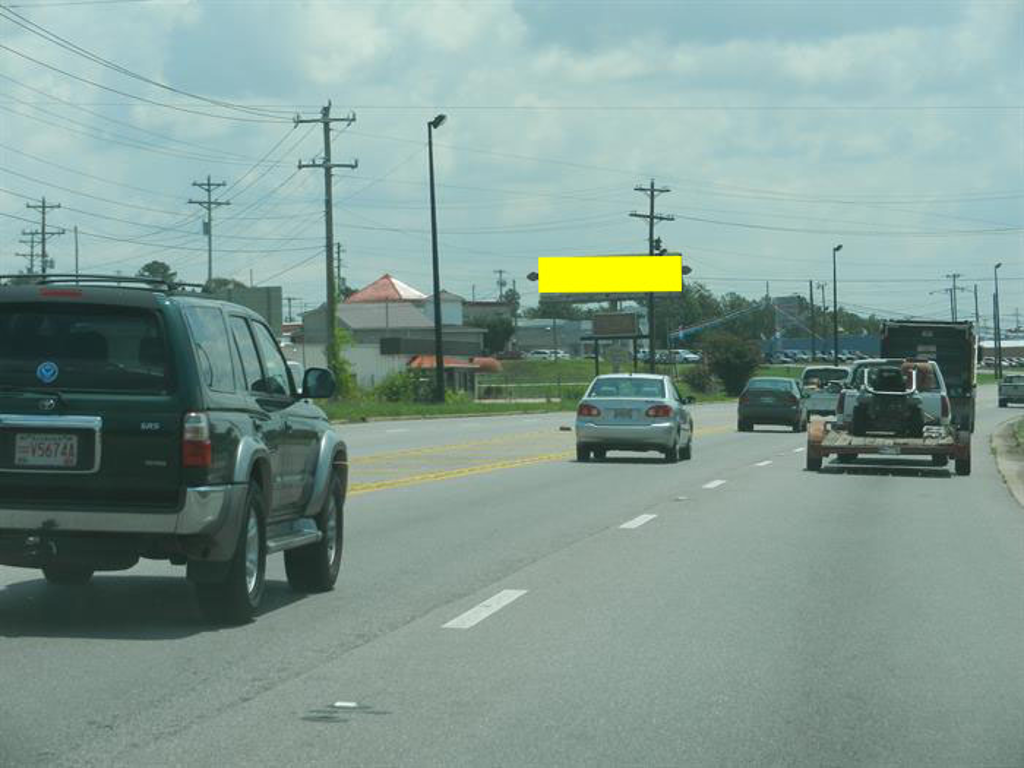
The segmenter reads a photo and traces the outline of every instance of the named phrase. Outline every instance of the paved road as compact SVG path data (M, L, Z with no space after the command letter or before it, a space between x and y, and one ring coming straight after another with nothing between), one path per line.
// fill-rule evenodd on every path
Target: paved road
M995 393L985 387L971 478L904 464L804 473L803 436L774 430L737 434L732 406L698 407L694 461L673 465L627 454L598 465L569 460L573 435L558 431L568 415L367 424L344 428L353 456L354 491L347 508L346 561L337 591L299 599L287 590L280 558L271 559L267 610L248 627L212 631L201 623L179 570L151 562L72 591L53 590L30 571L0 570L0 764L129 765L291 764L356 765L672 765L687 764L1024 766L1024 516L1003 487L987 449L988 435L1009 414L990 405Z

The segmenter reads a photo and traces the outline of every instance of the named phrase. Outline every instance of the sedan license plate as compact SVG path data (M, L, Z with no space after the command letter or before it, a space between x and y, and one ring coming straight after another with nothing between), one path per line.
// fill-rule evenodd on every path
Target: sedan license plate
M39 468L73 468L77 465L78 451L78 439L76 435L60 434L20 433L16 435L14 465L18 467Z
M614 409L613 413L616 419L633 419L633 410L629 409Z
M900 455L900 446L881 446L878 451L880 455Z

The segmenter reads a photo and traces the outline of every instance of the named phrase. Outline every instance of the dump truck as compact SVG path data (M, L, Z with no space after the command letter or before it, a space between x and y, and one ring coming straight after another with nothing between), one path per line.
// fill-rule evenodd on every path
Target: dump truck
M953 424L959 429L973 432L975 419L976 374L978 353L978 343L972 322L890 320L883 323L881 331L881 357L926 360L934 360L941 370L951 407Z

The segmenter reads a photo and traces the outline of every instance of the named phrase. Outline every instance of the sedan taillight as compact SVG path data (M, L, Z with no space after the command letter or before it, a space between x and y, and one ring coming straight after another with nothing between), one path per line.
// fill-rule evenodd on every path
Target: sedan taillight
M595 406L584 403L579 406L577 412L577 416L582 416L597 417L601 415L601 411Z
M208 468L212 466L212 447L210 433L210 424L207 414L199 412L188 412L184 418L182 449L182 465L186 468Z
M841 391L839 395L836 410L837 414L842 414L845 410L845 399L846 395L845 391Z
M648 408L645 413L647 417L668 417L672 415L673 411L672 407L667 405L656 405Z

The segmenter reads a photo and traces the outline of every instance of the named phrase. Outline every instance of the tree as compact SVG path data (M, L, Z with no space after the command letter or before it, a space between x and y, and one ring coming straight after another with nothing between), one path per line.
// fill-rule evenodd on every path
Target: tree
M528 318L537 318L577 320L585 318L585 314L578 305L568 302L547 299L542 296L537 307L531 307L524 311L524 316Z
M485 351L490 355L504 350L509 340L515 332L513 321L508 316L491 316L479 323L486 331L483 342Z
M757 368L761 361L761 354L755 342L745 340L733 334L725 332L716 332L708 336L703 346L704 352L712 371L722 383L727 394L734 396L739 395L746 383Z
M247 288L245 284L232 278L213 277L204 284L203 293L214 293L230 289Z
M146 264L138 270L137 276L156 279L165 281L170 284L177 282L177 273L165 262L154 260Z
M521 303L521 297L519 292L513 288L507 288L499 297L499 301L507 304L511 307L513 316L518 315Z

